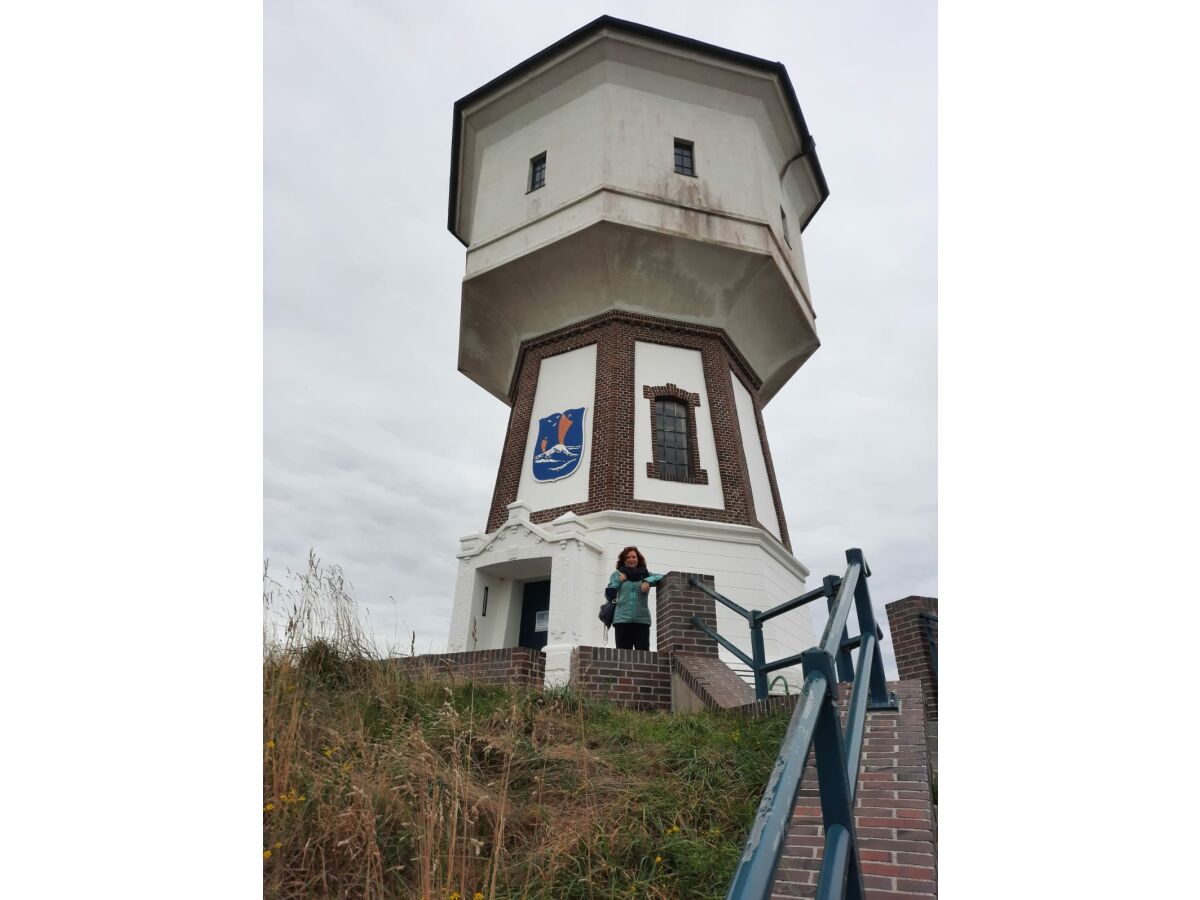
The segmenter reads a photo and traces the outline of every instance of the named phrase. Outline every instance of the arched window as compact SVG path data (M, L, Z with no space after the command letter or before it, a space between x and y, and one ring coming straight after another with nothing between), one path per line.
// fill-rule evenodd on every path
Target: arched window
M651 425L653 441L653 458L647 465L647 475L652 478L699 484L708 484L707 472L699 467L699 456L696 438L696 424L695 409L699 404L699 395L687 392L671 384L660 386L643 386L643 396L651 400Z

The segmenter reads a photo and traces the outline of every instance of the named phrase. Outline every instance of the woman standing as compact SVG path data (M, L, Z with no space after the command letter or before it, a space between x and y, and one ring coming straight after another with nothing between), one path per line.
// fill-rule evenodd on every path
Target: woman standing
M648 605L648 589L659 582L663 576L649 573L645 558L634 545L623 549L617 558L616 569L611 576L605 593L608 598L616 601L617 606L613 620L617 649L649 650L649 633L651 621Z

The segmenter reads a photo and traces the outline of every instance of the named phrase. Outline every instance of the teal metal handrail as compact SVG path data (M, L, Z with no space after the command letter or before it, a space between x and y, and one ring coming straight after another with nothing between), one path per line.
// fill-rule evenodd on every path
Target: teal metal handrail
M770 619L822 597L833 597L842 579L832 576L824 579L822 587L806 593L776 606L767 611L747 610L723 595L710 588L694 576L690 576L689 584L699 589L748 621L750 629L752 656L748 656L739 648L710 628L697 617L693 617L692 624L723 646L752 670L754 678L756 700L764 700L769 694L767 676L771 671L792 666L800 662L802 655L798 654L770 663L766 662L762 624Z
M823 595L834 585L837 596L830 601L830 616L819 644L796 657L760 667L765 672L800 659L805 678L789 725L727 895L727 900L765 900L769 898L810 751L815 751L820 800L826 837L816 896L820 900L866 900L853 815L867 710L898 709L895 697L887 692L879 646L883 634L876 623L867 584L870 571L860 549L846 550L848 567L844 578L826 577L823 588L780 605L790 609ZM839 671L851 663L849 649L859 648L858 672L854 673L845 733L841 729L837 707ZM764 614L746 611L712 591L704 589L750 620L755 657L760 662L761 628L756 646L753 641L755 622L779 614L780 606ZM749 658L694 618L693 623L755 669L757 687L760 671ZM852 605L857 613L860 637L846 638L846 625Z

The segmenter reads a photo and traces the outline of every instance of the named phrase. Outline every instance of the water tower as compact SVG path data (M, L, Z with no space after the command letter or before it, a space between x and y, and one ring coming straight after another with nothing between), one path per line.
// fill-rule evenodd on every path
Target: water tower
M606 642L596 612L618 551L629 543L641 547L652 570L713 573L717 589L744 605L765 608L804 592L808 571L793 554L761 410L819 346L800 236L829 193L813 143L785 68L779 64L614 18L602 16L462 98L454 106L448 228L467 248L461 299L459 370L512 409L484 531L462 539L448 650L455 651L530 646L545 648L547 685L566 681L572 647ZM785 656L816 643L812 611L806 607L782 617L766 636L768 658ZM745 623L719 606L718 629L749 651Z

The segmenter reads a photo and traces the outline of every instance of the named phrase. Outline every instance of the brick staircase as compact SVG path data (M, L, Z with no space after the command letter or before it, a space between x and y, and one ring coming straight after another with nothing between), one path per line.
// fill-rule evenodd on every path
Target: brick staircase
M867 900L929 900L936 895L937 842L929 783L930 770L926 735L922 685L919 680L888 682L888 689L894 691L901 705L900 712L868 712L855 810L855 821ZM816 771L810 755L773 890L772 898L799 898L815 896L824 840ZM845 700L849 692L848 684L839 688ZM843 701L842 720L844 727L846 714Z

